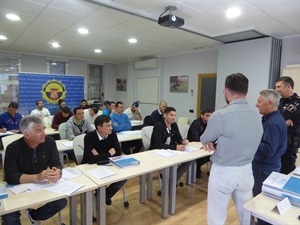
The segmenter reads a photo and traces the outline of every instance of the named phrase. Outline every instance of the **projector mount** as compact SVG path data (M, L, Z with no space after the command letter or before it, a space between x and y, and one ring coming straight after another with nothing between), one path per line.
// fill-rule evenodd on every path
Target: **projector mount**
M163 16L162 15L168 11L169 11L172 16L172 11L174 11L178 8L175 6L167 6L166 5L165 10L159 17L159 18Z
M172 11L176 10L178 8L174 6L166 6L165 9L165 11L160 15L158 19L158 23L159 25L171 28L176 28L181 26L184 25L184 19L183 19L172 14ZM168 10L170 14L163 16Z

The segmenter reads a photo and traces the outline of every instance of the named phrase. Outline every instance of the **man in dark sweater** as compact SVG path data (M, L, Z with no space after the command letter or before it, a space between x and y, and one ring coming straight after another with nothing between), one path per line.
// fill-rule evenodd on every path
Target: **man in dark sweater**
M158 109L154 110L150 116L149 120L148 125L154 126L155 124L163 119L163 115L164 111L165 110L167 106L167 102L165 101L161 101L159 104Z
M116 134L113 130L110 116L100 115L95 120L95 124L96 130L88 133L84 138L84 153L82 163L87 163L91 164L96 163L101 160L108 160L109 157L117 156L121 155L120 145ZM111 199L118 190L125 184L127 180L123 180L115 183L110 184L106 189L106 204L111 206L112 202Z
M61 178L62 172L62 168L56 144L53 138L45 135L44 126L42 119L36 116L25 116L20 123L20 129L24 137L21 138L9 144L6 150L4 169L6 183L13 185L27 183L38 183L47 180L50 182L56 182ZM67 203L67 199L62 199L50 202L36 209L27 209L26 214L32 224L41 224L40 221L48 219L64 208ZM20 218L21 212L17 211L2 216L3 225L21 225Z
M154 127L153 126L153 130L150 143L150 149L168 149L180 151L184 151L185 147L190 142L186 139L182 139L182 137L180 133L176 122L175 121L176 116L176 112L175 108L171 107L167 107L164 112L164 119L156 123ZM180 164L177 170L177 181L179 180L181 176L185 173L191 164L193 162L186 162L181 164Z
M73 115L73 114L69 107L66 106L62 108L61 111L56 112L53 119L51 127L54 129L58 129L58 128L60 124L68 121Z
M212 113L213 112L209 109L202 110L200 118L194 120L190 127L189 127L187 139L191 142L196 141L194 142L198 142L200 141L200 137L204 132L206 128L207 124L207 122ZM197 178L201 178L201 166L206 163L210 161L210 156L208 156L201 158L197 159L197 165L196 176Z

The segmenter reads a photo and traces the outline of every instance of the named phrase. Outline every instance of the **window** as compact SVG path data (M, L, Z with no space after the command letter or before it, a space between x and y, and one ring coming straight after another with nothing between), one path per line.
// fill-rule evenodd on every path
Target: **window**
M49 59L47 63L48 65L48 73L53 74L67 74L68 72L68 63L63 61L50 60Z
M103 102L103 98L102 100L103 94L103 85L102 78L103 70L103 66L99 65L88 65L88 99L91 100L98 100L102 102Z

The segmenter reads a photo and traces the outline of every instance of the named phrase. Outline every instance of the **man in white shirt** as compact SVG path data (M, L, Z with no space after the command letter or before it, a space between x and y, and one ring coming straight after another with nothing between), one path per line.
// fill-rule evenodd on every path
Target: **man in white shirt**
M139 108L137 107L139 107L139 103L138 102L134 102L131 107L126 109L124 112L126 114L127 114L130 120L142 120L141 112Z
M92 107L88 109L84 109L84 119L92 125L94 126L94 122L96 118L98 115L98 113L99 109L97 107L93 106Z
M50 113L48 109L43 107L45 106L44 105L42 100L38 100L36 103L37 107L34 111L33 109L31 113L30 114L30 115L34 115L39 117L42 118L49 116L50 116Z

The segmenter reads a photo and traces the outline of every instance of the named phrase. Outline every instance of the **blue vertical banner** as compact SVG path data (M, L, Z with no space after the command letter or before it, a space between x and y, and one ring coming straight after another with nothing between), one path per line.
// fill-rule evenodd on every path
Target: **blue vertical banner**
M58 108L58 99L64 99L68 107L72 109L80 105L80 101L84 98L84 76L66 75L41 74L25 73L19 73L18 80L19 78L19 105L20 103L19 112L23 115L28 115L34 109L36 109L36 101L41 100L44 102L44 107L48 109L53 116Z

